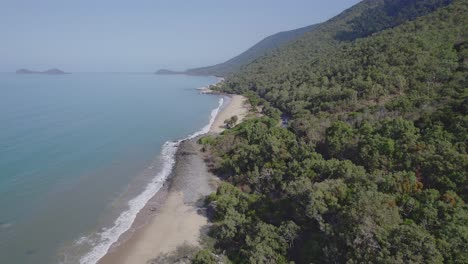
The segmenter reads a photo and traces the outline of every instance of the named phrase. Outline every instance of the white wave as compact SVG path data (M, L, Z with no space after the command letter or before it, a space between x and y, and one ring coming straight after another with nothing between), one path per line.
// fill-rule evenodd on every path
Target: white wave
M216 118L224 102L224 98L220 98L218 103L218 107L212 110L209 123L199 131L193 134L186 138L187 139L192 139L201 135L208 133Z
M160 189L171 173L175 163L175 155L179 145L183 140L192 139L198 136L208 133L225 99L221 98L218 103L218 107L212 110L209 123L199 131L191 135L184 139L178 141L166 142L163 146L162 152L163 166L161 170L146 187L142 193L129 201L127 210L121 213L119 217L115 221L112 227L103 229L103 231L96 235L98 238L96 242L91 244L95 245L89 252L80 259L80 264L95 264L105 255L113 244L118 241L119 237L131 227L139 211L141 211L146 204ZM87 237L82 237L75 242L81 244L88 240Z

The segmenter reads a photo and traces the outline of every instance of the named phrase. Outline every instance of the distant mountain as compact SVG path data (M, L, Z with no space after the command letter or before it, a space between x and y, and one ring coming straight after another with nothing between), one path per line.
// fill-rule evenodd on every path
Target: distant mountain
M250 63L226 80L230 87L238 93L258 88L271 90L290 89L286 87L300 84L304 87L316 87L328 81L333 82L343 81L342 87L350 88L349 79L358 79L356 69L344 63L343 56L351 56L347 50L358 47L368 52L362 43L363 39L417 19L453 2L453 0L364 0L331 19L318 25L295 40L287 43ZM357 56L352 61L364 60L363 64L371 69L360 77L364 80L371 78L385 78L376 75L370 66L382 60L383 52L379 52L375 58L369 58L357 52L352 54ZM353 84L359 96L370 91L364 92L362 87L358 89L360 81L355 80ZM316 80L319 71L323 71L322 76L324 80ZM400 50L389 52L394 55L407 48L401 46ZM277 106L286 111L287 106L284 102ZM382 73L387 78L396 78L388 73ZM284 99L283 96L274 95L275 99ZM327 100L336 100L331 95ZM331 70L339 64L341 68ZM382 44L382 51L388 45ZM324 103L325 99L320 99L319 102ZM413 55L418 59L422 56ZM338 76L337 71L343 71ZM262 90L263 95L268 91ZM466 2L466 0L460 0L459 2ZM341 58L335 54L341 54Z
M212 75L223 77L239 71L243 67L263 57L267 57L272 53L288 44L298 41L298 45L303 45L304 35L313 36L319 35L321 39L316 42L321 42L323 38L332 37L337 40L346 41L351 41L357 38L364 37L388 28L394 27L409 20L415 19L451 2L453 0L437 0L427 1L405 0L393 0L389 1L381 0L364 0L359 4L326 22L292 30L277 33L266 38L256 44L241 54L225 62L211 66L189 69L182 72L167 70L160 70L155 74L178 74L201 75ZM332 29L336 29L333 36L331 35L324 36L322 33L325 28Z
M222 77L238 71L241 67L250 63L262 56L266 55L267 53L280 47L286 43L294 40L300 37L305 33L310 31L316 27L315 25L305 27L288 31L280 32L265 38L241 54L225 62L211 66L189 69L183 72L180 72L163 69L156 72L156 74L178 74L201 75L213 75Z
M34 71L27 69L20 69L16 71L16 74L42 74L55 75L70 74L59 69L53 68L54 69L49 69L45 71Z
M293 30L277 33L262 40L241 54L225 62L211 66L199 68L189 69L185 73L196 75L207 75L224 76L237 71L244 65L248 64L260 57L267 54L270 51L279 48L284 44L300 37L305 33L310 31L316 27L316 25L309 26Z

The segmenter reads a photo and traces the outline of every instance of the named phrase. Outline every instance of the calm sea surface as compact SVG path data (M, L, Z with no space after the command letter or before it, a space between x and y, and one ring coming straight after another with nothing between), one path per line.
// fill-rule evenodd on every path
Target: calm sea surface
M106 248L131 222L134 213L160 183L155 181L167 167L172 154L165 142L184 138L203 128L209 121L212 110L218 107L219 97L199 94L195 88L213 83L216 78L206 77L172 76L159 76L148 74L77 74L59 76L0 74L0 263L93 263ZM146 189L146 195L140 195Z

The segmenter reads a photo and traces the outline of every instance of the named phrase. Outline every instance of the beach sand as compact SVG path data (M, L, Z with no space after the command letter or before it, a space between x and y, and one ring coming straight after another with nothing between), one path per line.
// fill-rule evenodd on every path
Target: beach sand
M159 255L172 252L184 244L193 245L198 245L199 238L203 227L207 225L208 221L201 206L203 197L214 191L216 187L217 178L209 172L204 161L204 157L196 140L192 139L182 142L177 152L176 161L172 176L166 189L161 191L155 201L151 201L139 214L131 231L124 235L98 263L103 264L143 264ZM239 116L239 123L246 115L248 110L244 105L245 97L234 95L219 113L210 129L210 133L221 133L224 129L224 121L235 115Z
M240 95L234 95L229 98L230 101L222 111L217 115L209 132L216 133L221 133L225 128L224 121L234 116L238 116L238 123L240 123L242 119L246 116L248 112L248 108L245 104L246 98Z

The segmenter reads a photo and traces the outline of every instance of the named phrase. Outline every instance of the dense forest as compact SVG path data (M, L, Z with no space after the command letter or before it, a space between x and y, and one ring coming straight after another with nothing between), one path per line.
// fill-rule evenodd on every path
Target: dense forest
M467 208L468 136L468 0L376 0L363 1L334 18L318 26L300 38L250 63L216 87L219 91L246 95L254 111L260 111L264 116L251 118L217 136L209 136L200 140L209 155L213 168L224 180L219 189L205 200L214 222L203 249L195 256L194 263L215 263L221 256L231 263L468 263L468 212ZM281 119L288 120L287 125L281 125Z

